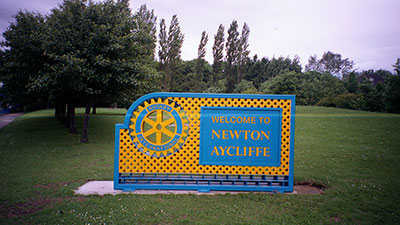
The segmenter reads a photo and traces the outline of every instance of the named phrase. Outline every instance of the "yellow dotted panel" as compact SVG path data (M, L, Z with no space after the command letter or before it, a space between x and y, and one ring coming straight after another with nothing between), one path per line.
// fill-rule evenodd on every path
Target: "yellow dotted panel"
M194 98L174 97L169 98L180 105L186 113L189 119L189 135L181 149L170 156L158 158L145 155L134 146L129 135L128 129L120 129L119 158L119 173L175 173L198 174L212 174L267 175L289 175L290 136L290 132L291 100L275 99L248 99L226 98ZM227 166L199 165L200 119L200 110L202 106L227 107L243 107L266 108L282 108L281 147L281 167L254 166Z

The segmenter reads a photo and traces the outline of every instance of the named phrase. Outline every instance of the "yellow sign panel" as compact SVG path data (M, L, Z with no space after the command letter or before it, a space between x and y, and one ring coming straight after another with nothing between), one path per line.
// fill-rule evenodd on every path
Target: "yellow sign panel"
M119 138L118 173L157 173L180 174L215 174L238 175L289 175L291 146L294 142L290 140L290 136L292 124L291 111L293 107L291 98L247 98L210 96L205 97L173 97L148 99L136 108L131 115L129 128L119 130ZM281 133L280 166L246 166L224 165L200 165L199 161L200 155L200 120L202 107L231 107L254 108L272 108L281 109Z

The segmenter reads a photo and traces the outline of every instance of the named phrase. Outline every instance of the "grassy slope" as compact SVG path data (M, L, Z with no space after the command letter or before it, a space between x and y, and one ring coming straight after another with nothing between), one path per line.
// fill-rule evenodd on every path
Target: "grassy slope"
M400 131L400 115L373 113L318 107L297 107L296 124L295 169L295 182L307 181L324 184L328 187L323 195L277 195L266 193L255 193L232 195L201 196L191 195L131 195L78 197L73 194L73 190L88 180L111 180L113 175L114 124L123 122L124 110L99 109L97 115L90 117L90 144L79 144L79 135L70 135L52 116L53 112L49 110L35 112L24 115L0 131L0 213L19 216L0 218L2 224L19 223L63 223L68 224L95 223L146 223L175 223L179 224L192 223L216 223L233 224L237 223L322 224L339 222L346 223L379 224L400 224L400 195L397 190L400 184ZM82 122L82 117L78 117L78 130Z

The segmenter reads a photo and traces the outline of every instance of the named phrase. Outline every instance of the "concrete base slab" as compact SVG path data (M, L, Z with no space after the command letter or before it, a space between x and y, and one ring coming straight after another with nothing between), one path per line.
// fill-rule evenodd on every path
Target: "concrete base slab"
M112 195L123 194L185 194L204 195L228 194L251 193L253 192L228 191L219 191L201 192L194 190L136 190L132 192L124 192L120 190L113 190L113 181L91 181L78 188L78 190L75 190L75 194L84 195L104 195L108 194ZM322 194L324 189L307 184L302 185L295 185L293 193L285 193L288 194L306 194L304 195ZM271 192L267 192L265 193L274 194Z
M120 190L113 190L113 181L91 181L79 187L78 190L75 190L75 194L84 195L104 195L109 194L113 195L120 194L186 194L205 195L226 194L228 193L233 194L246 193L248 192L234 192L220 191L200 192L193 190L136 190L132 192L124 192Z
M91 181L79 187L78 190L75 190L75 194L86 195L102 195L109 194L114 195L122 193L122 191L120 190L114 190L113 187L113 181Z

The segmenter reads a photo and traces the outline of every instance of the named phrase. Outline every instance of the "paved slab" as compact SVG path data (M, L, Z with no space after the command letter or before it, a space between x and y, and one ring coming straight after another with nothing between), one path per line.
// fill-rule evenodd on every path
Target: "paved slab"
M91 181L79 187L78 190L75 190L75 194L86 195L102 195L109 194L113 195L120 194L172 194L185 194L206 195L225 194L229 193L232 194L247 193L245 192L233 192L219 191L201 192L189 190L137 190L133 192L124 192L120 190L113 190L113 181Z
M253 193L251 192L246 192L224 191L220 191L200 192L192 190L137 190L133 192L124 192L120 190L113 190L113 181L91 181L78 188L78 190L75 190L75 194L84 195L104 195L108 194L112 195L123 194L186 194L203 195L207 195L226 194ZM323 189L309 184L294 185L294 191L291 193L285 193L287 194L314 195L323 193ZM264 192L270 194L274 194L271 192Z
M6 126L14 120L23 114L24 113L10 113L12 114L7 114L0 117L0 129L1 129Z

